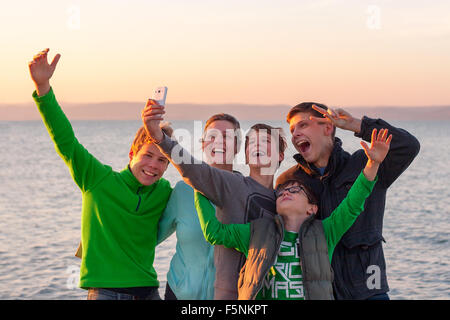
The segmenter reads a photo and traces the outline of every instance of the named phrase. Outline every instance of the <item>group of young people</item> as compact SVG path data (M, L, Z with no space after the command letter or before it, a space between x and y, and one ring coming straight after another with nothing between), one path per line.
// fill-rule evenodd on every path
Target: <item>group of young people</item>
M128 165L118 173L100 162L79 143L68 120L56 100L50 81L60 57L59 53L49 64L47 49L35 55L29 66L30 73L36 87L33 96L57 151L67 165L74 180L82 192L81 256L80 287L88 290L88 299L159 299L157 274L153 266L156 245L176 233L176 251L170 263L165 294L165 300L240 299L389 299L385 260L382 247L382 228L387 189L411 163L420 150L419 142L411 134L380 119L355 118L342 109L333 110L319 103L302 103L292 108L287 115L293 145L298 152L294 157L297 164L281 174L274 184L275 171L283 160L288 143L279 129L266 124L255 124L244 137L245 158L250 170L249 177L233 170L233 160L241 146L240 125L236 118L228 114L215 114L206 122L201 143L205 161L198 161L172 137L173 130L160 122L164 119L164 107L149 99L142 113L142 126L138 131L130 148ZM342 149L342 141L335 136L336 128L352 131L361 141L362 149L351 154ZM171 162L183 178L173 188L163 175ZM369 286L367 280L374 265L379 271L378 286Z

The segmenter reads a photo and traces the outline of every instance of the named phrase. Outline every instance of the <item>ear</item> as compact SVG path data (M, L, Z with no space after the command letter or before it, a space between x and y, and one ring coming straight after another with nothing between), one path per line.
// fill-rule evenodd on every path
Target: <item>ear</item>
M332 123L330 122L326 122L324 126L324 132L326 136L331 136L334 129L334 127Z
M248 145L246 149L245 147L245 164L247 165L249 164L249 160Z
M283 152L279 154L279 162L281 165L281 163L284 159L284 152Z
M134 154L131 148L129 154L129 158L130 162L131 162L134 156Z
M318 206L315 204L309 204L309 206L307 210L307 215L309 216L317 213L318 209Z

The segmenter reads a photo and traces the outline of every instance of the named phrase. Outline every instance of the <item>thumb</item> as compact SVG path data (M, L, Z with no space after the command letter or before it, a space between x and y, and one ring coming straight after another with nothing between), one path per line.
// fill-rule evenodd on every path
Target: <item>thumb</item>
M360 143L364 150L368 158L370 158L369 155L369 148L367 144L365 143L367 142L361 141Z
M61 56L60 54L57 54L53 59L50 65L53 69L57 67L56 66Z
M146 104L146 108L148 106L159 106L157 102L153 99L148 99Z

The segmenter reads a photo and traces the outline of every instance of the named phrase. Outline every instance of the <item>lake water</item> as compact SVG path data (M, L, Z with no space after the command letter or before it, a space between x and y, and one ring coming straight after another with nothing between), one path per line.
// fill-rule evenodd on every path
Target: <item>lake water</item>
M73 257L80 238L81 194L70 176L68 169L56 153L44 125L38 122L0 122L0 299L85 299L87 291L77 288L80 259ZM404 128L416 136L421 144L421 152L409 168L391 187L388 193L384 224L385 252L391 299L450 299L450 182L450 122L437 122L392 122L397 126ZM79 141L102 162L110 165L116 170L121 170L127 165L129 148L135 133L140 125L138 121L73 121L73 126ZM155 263L160 282L160 292L163 297L167 270L175 247L175 237L173 236L157 248ZM337 134L344 142L344 148L351 152L359 148L359 140L350 133L337 130ZM290 146L278 174L294 164L292 157L295 150ZM165 175L173 187L180 177L171 165ZM173 122L173 128L192 128L192 122ZM242 164L236 169L247 175L249 170ZM280 121L270 124L281 126L287 131L287 124ZM241 124L245 130L253 123L245 122Z

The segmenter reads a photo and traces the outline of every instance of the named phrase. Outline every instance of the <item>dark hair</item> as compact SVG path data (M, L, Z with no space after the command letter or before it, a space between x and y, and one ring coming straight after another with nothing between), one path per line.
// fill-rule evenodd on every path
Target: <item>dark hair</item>
M294 177L289 179L278 185L277 184L276 191L277 191L284 188L289 185L294 184L298 184L298 185L303 187L307 196L309 203L313 204L318 205L318 198L316 194L314 192L309 186L305 184L303 180L299 178Z
M229 114L221 113L220 114L216 114L212 116L207 120L205 126L204 131L205 133L207 129L213 122L218 121L227 121L233 124L235 133L236 135L236 142L237 150L239 150L241 141L241 137L240 124L238 120L233 116Z
M323 115L319 112L313 109L312 106L315 105L326 110L330 109L326 106L326 105L318 103L312 102L303 102L291 108L287 115L287 122L290 123L290 121L297 113L301 113L302 112L311 114L311 115L316 117L323 118ZM332 138L334 139L336 130L336 126L333 126Z
M286 151L287 145L286 138L284 137L284 133L282 128L280 127L273 127L269 125L265 124L257 123L259 124L256 124L251 127L246 135L245 140L245 151L247 147L249 142L249 137L250 133L254 131L257 132L260 130L264 130L272 136L272 131L278 131L278 146L279 152L280 154L284 154L285 149Z

